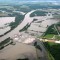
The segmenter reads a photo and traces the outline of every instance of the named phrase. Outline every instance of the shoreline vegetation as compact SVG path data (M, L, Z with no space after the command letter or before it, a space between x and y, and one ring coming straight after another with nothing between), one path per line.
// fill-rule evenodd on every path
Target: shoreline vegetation
M9 45L11 42L12 44L12 39L11 41L10 37L9 37L4 40L5 41L0 42L0 50L1 50L5 47Z
M60 51L59 53L60 49L60 44L53 43L49 42L45 42L44 44L48 52L46 52L52 56L49 57L54 57L50 60L60 60L60 56L59 58L60 54Z
M47 16L45 15L49 12L43 11L38 11L40 10L36 11L30 14L30 17L41 16Z
M23 21L24 17L24 15L17 15L16 19L15 17L15 22L12 22L8 25L12 28L10 30L6 32L2 35L0 35L1 38L3 36L10 32L15 28Z
M30 26L31 25L27 23L25 27L24 25L24 28L20 30L19 31L19 32L26 31Z
M44 45L45 45L47 52L48 53L49 60L60 60L60 57L59 56L60 56L60 52L59 52L60 51L60 44L54 43L53 42L44 42ZM48 27L47 31L46 31L45 35L41 38L52 39L55 34L55 39L59 40L60 39L60 37L55 29L54 29L54 26L55 24L51 25L50 27ZM56 24L56 28L57 26L60 26L60 23L58 23ZM59 36L59 37L58 36ZM58 38L57 37L58 37Z

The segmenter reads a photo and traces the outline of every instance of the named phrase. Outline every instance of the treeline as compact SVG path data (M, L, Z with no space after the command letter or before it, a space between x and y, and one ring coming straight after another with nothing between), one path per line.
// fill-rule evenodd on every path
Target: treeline
M25 15L20 15L18 14L15 19L15 22L12 22L8 25L12 28L10 30L6 32L2 35L0 35L0 37L4 36L5 35L11 31L19 25L23 20Z
M54 57L55 60L60 60L60 44L56 44L56 43L48 43L48 42L44 42L44 44L48 51L51 53L51 55ZM51 58L51 57L50 57ZM51 60L52 60L52 59Z
M54 23L53 25L49 26L47 30L44 35L44 36L48 34L53 34L57 35L58 34L54 27Z
M19 32L24 31L28 29L29 26L30 28L30 24L27 23L26 27L25 25L23 29L19 30Z
M49 12L41 11L36 11L32 13L31 12L30 17L39 16L47 16L45 15Z
M15 19L15 22L11 22L9 26L11 26L11 29L13 29L19 25L23 20L24 19L24 15L17 15Z

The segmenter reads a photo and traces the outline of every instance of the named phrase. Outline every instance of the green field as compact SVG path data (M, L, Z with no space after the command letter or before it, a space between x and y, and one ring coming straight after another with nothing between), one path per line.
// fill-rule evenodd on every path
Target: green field
M56 34L55 39L60 40L60 36L57 35Z
M45 38L49 39L54 37L55 35L55 39L60 40L60 35L59 37L57 31L54 27L55 24L54 24L50 26L49 26L44 35L43 38ZM56 27L57 29L57 26Z
M44 44L48 52L48 54L49 60L60 60L60 56L59 58L60 54L60 44L55 43L51 42L44 42ZM45 38L50 39L54 37L54 39L59 40L60 40L60 37L57 32L54 28L54 24L49 27L48 28L44 36L42 37Z
M52 38L53 38L54 34L48 34L43 37L49 39Z

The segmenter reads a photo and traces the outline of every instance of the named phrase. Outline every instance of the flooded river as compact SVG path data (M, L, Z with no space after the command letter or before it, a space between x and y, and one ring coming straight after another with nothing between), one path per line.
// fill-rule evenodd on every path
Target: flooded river
M9 37L11 37L20 32L18 31L23 28L25 25L26 27L27 22L28 23L30 24L33 20L35 18L32 17L31 19L30 14L34 12L36 10L32 10L34 11L29 12L26 14L24 19L21 24L17 25L19 26L17 27L13 30L7 34L2 37L0 37L0 42L4 40ZM49 25L59 22L56 20L47 20L43 18L45 20L42 22L41 21L41 26L44 27L47 27L45 26ZM44 28L43 30L46 31L46 29ZM42 20L42 18L40 19L38 20ZM37 28L37 30L39 29L41 28ZM40 29L42 30L42 28ZM37 18L38 18L38 17L37 16Z

